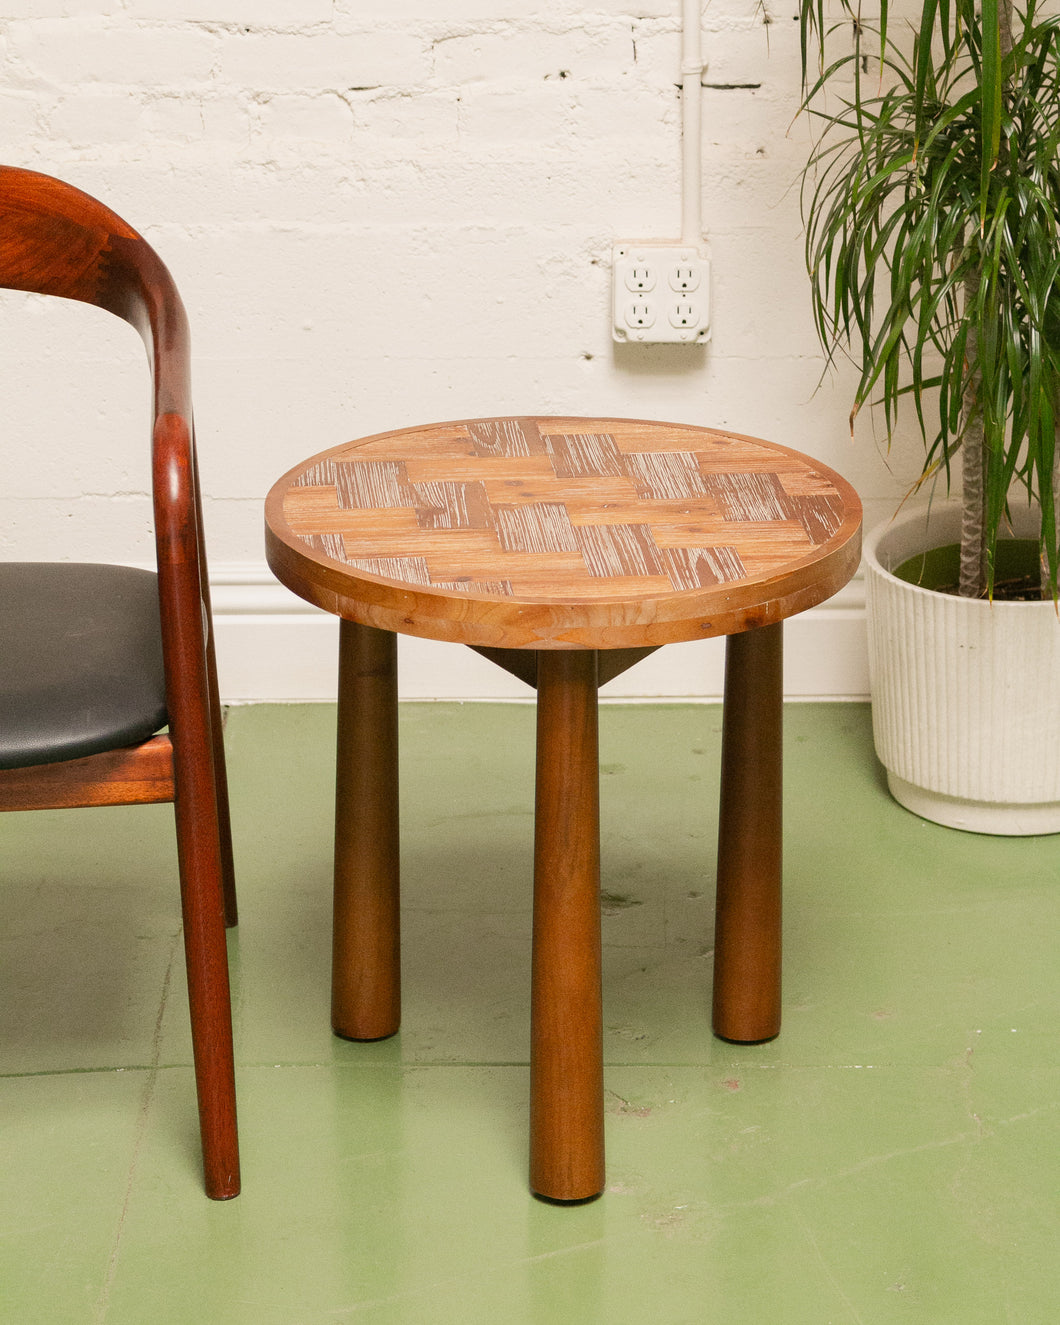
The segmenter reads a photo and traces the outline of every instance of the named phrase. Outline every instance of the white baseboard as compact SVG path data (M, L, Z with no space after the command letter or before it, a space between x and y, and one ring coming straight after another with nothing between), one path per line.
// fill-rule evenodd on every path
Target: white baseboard
M337 620L305 603L277 583L264 566L215 567L211 580L221 692L226 702L334 701L336 690ZM868 688L863 584L859 577L828 602L789 621L785 627L785 691L788 699L866 699ZM403 636L399 645L399 686L402 699L514 700L531 698L531 689L465 647ZM721 639L666 646L603 688L600 697L615 700L717 701L722 695L724 646Z

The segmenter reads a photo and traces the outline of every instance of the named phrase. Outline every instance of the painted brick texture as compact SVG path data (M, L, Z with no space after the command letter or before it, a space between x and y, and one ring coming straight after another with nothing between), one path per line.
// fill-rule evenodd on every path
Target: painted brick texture
M261 501L271 481L302 457L357 435L418 422L502 412L614 414L716 424L804 449L841 469L882 514L903 484L869 447L848 441L846 393L817 385L823 367L808 311L796 183L809 138L798 111L798 25L778 0L715 0L704 14L703 217L713 260L714 341L707 349L613 346L610 335L610 245L621 238L674 238L680 223L680 6L677 0L597 0L588 7L560 0L99 0L0 0L0 160L57 174L104 200L150 238L174 272L192 318L197 413L212 552L218 562L261 562ZM7 444L0 462L0 555L150 557L142 412L146 390L132 334L92 311L8 296L0 301L0 366ZM20 462L28 446L41 461L32 479Z

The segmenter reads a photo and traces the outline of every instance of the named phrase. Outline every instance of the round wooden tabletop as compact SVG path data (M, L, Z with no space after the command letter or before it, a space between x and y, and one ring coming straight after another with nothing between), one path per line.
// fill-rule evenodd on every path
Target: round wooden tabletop
M861 505L853 488L836 473L803 454L756 439L686 425L597 418L521 417L442 423L381 434L329 450L299 465L274 484L266 504L267 557L277 578L300 596L336 615L381 629L483 647L518 648L635 648L728 634L781 620L827 599L853 576L860 557Z

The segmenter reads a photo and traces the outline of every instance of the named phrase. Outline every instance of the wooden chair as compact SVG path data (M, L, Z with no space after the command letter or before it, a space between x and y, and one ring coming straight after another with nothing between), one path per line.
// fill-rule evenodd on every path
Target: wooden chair
M226 781L190 395L189 340L185 311L169 272L143 238L101 203L56 179L26 170L0 166L0 287L64 297L96 305L128 321L144 340L153 376L152 458L157 574L114 566L59 563L0 564L0 811L174 801L195 1070L207 1195L218 1200L240 1192L231 1019L225 927L237 923Z

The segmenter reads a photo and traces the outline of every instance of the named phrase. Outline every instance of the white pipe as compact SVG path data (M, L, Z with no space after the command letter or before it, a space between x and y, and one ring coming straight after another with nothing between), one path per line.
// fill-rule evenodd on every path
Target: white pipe
M681 240L684 245L698 246L702 239L702 150L701 95L703 64L701 41L701 0L682 0L683 9L682 20L682 215Z

